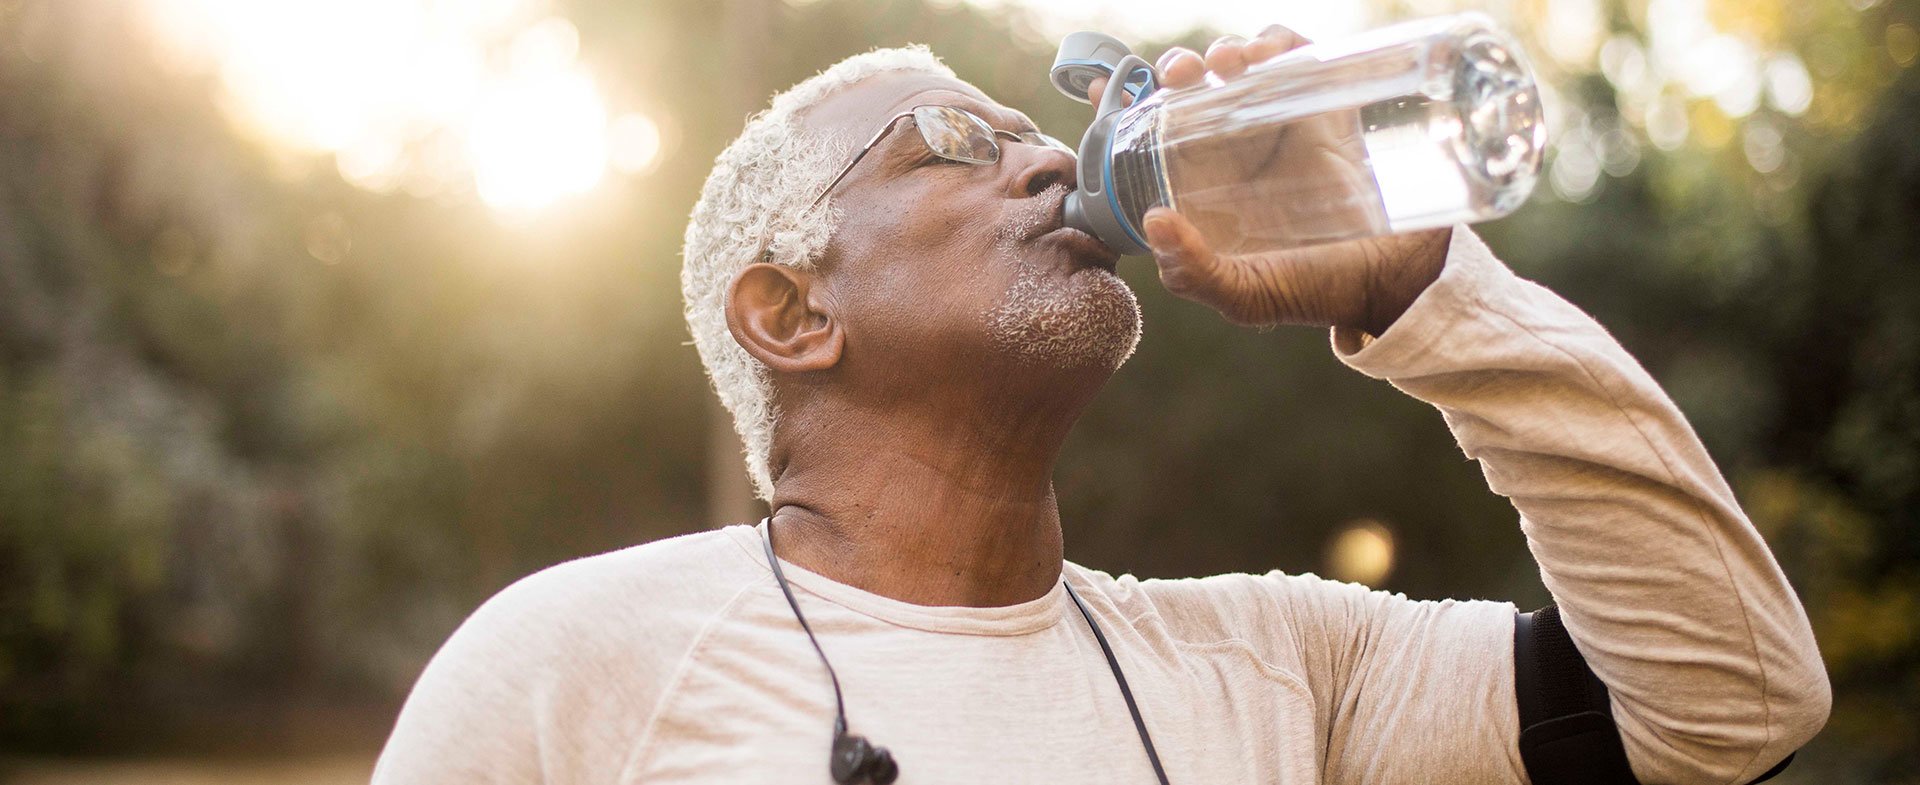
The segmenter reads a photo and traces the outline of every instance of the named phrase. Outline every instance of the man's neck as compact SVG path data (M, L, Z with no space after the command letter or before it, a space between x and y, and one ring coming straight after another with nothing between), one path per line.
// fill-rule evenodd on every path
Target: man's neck
M992 421L979 417L879 417L877 413L842 412L840 428L808 429L833 435L794 445L778 478L772 504L780 557L837 581L890 598L921 605L1005 606L1041 597L1059 580L1063 549L1058 508L1051 483L1052 465L1078 408L1071 412L1029 412Z

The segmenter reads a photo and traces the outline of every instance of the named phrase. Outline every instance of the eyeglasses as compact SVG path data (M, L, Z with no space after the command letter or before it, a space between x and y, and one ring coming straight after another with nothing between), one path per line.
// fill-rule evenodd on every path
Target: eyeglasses
M997 164L1001 152L996 138L1002 136L1012 141L1063 151L1071 156L1076 153L1073 149L1057 139L1035 131L1015 132L996 129L975 114L957 107L938 105L921 105L894 116L866 144L809 205L809 209L816 205L903 119L911 117L924 142L933 153L947 160L977 165Z

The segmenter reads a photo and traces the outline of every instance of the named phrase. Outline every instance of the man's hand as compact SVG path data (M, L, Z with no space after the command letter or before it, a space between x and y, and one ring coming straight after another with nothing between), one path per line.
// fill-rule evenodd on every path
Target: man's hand
M1311 246L1279 252L1251 253L1209 246L1205 236L1226 237L1234 233L1214 230L1215 223L1243 220L1248 210L1265 210L1260 223L1293 227L1304 237L1314 233L1312 212L1333 205L1351 205L1335 222L1372 224L1384 232L1385 220L1374 199L1341 198L1371 191L1372 176L1366 168L1358 113L1345 111L1208 145L1192 142L1180 152L1182 166L1190 172L1233 172L1232 177L1273 184L1272 194L1244 190L1233 214L1210 211L1188 204L1189 216L1161 206L1146 213L1143 226L1165 286L1176 295L1213 307L1234 324L1253 326L1288 324L1353 327L1380 336L1441 272L1452 231L1444 229ZM1237 79L1252 65L1307 43L1304 37L1275 24L1250 41L1232 35L1215 40L1204 57L1186 48L1169 49L1157 63L1162 87L1174 89ZM1302 182L1327 183L1325 193L1288 189ZM1099 78L1088 89L1095 103L1107 80Z

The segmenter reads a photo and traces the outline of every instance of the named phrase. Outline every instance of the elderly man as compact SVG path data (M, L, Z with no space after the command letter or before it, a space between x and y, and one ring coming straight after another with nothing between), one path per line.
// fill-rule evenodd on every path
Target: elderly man
M1547 671L1516 670L1515 607L1490 601L1423 602L1305 575L1225 575L1177 581L1115 577L1065 561L1051 472L1068 429L1139 340L1139 308L1103 245L1062 224L1062 198L1076 181L1071 154L916 47L856 55L778 96L718 158L685 234L685 312L706 368L745 442L748 470L772 518L579 559L520 581L486 603L453 635L419 679L375 772L376 782L611 782L1194 783L1526 783L1520 710ZM1216 256L1185 217L1161 208L1145 224L1164 285L1239 324L1328 326L1339 360L1435 406L1496 492L1510 498L1578 655L1605 686L1606 731L1639 782L1743 783L1762 775L1823 726L1830 692L1803 608L1688 424L1648 375L1588 316L1544 288L1516 277L1465 227L1262 258ZM1225 80L1299 40L1276 27L1252 41L1222 39L1204 55L1175 49L1159 60L1165 84L1194 85L1210 70ZM976 160L951 160L945 135L959 134Z

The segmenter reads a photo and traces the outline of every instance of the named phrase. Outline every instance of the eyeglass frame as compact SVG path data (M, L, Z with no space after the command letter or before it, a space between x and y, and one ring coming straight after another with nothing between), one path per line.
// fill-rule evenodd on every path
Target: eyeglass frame
M920 104L894 116L868 140L862 148L806 208L816 207L892 129L903 119L914 116L922 108L941 108L959 112L990 131L989 140L993 142L994 160L980 161L956 158L941 153L921 131L921 139L935 155L948 160L976 165L991 165L997 163L1001 154L997 139L1004 134L1010 141L1059 150L1075 156L1073 149L1059 140L1038 131L1016 132L995 128L982 117L962 107L945 104ZM1029 140L1028 135L1038 137L1041 141Z

